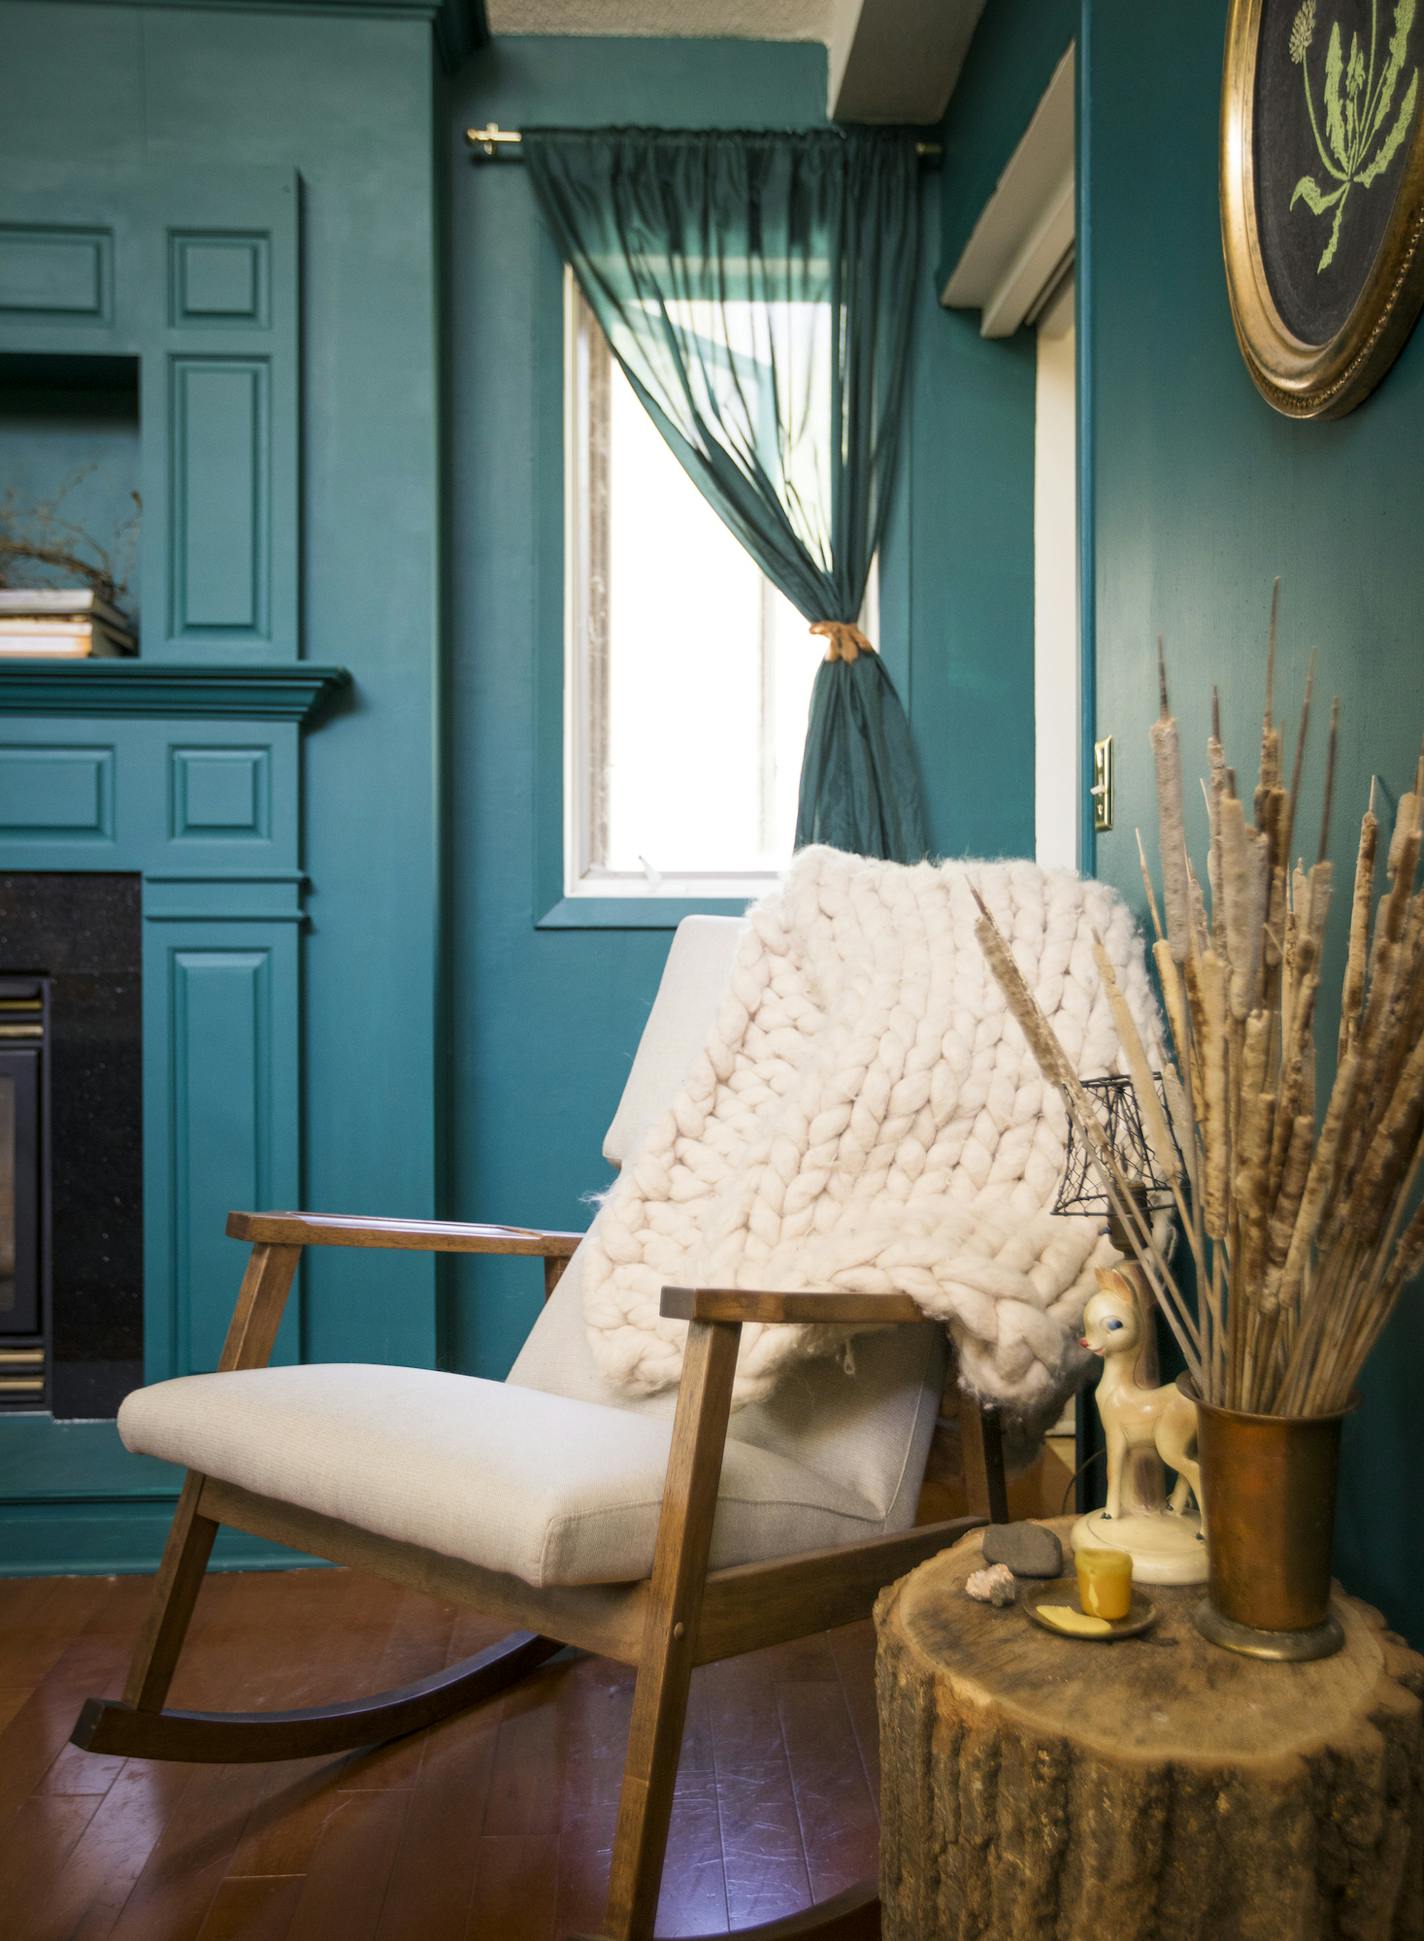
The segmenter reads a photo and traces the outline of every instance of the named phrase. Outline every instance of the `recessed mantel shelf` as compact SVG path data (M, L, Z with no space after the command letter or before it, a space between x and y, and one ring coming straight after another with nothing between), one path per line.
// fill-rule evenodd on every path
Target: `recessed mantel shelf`
M302 662L213 665L118 659L65 662L7 659L0 667L0 714L270 719L309 724L327 708L338 693L352 685L352 676L345 668Z

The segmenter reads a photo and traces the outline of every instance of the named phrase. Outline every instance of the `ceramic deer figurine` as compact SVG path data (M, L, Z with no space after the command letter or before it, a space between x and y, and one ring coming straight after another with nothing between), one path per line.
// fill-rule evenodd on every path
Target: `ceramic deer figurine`
M1105 1437L1107 1464L1106 1518L1115 1519L1122 1514L1124 1469L1130 1452L1138 1448L1154 1449L1177 1478L1168 1507L1179 1516L1186 1510L1189 1487L1200 1508L1199 1468L1194 1456L1197 1433L1197 1405L1173 1384L1154 1387L1141 1384L1135 1366L1144 1328L1143 1312L1130 1284L1120 1272L1111 1269L1099 1271L1099 1290L1087 1302L1080 1339L1083 1346L1104 1358L1095 1398Z

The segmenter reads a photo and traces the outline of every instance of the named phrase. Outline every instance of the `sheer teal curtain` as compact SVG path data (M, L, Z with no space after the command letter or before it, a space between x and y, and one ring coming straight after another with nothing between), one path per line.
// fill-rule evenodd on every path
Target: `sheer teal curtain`
M543 209L615 356L668 443L701 491L768 576L830 644L813 690L799 801L796 843L824 842L865 855L917 861L927 849L921 797L904 709L884 665L856 626L887 510L902 410L918 256L918 178L912 143L890 130L757 133L545 130L525 132L524 150Z

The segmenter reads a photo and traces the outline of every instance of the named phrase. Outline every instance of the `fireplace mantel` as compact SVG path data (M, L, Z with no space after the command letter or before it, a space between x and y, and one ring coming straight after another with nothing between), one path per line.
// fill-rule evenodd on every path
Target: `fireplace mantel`
M85 715L284 720L310 725L352 682L347 669L302 662L213 665L117 659L64 662L51 659L6 659L0 666L0 715Z

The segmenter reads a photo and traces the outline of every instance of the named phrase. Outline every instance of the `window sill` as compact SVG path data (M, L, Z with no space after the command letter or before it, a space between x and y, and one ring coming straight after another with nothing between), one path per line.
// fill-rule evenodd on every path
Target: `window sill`
M688 915L744 916L749 899L649 897L565 897L556 902L535 921L537 930L673 930Z

